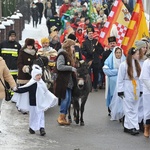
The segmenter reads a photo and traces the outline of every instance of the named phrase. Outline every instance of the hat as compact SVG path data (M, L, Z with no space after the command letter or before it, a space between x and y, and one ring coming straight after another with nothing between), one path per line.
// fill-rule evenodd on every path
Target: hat
M30 38L27 38L25 41L25 45L27 45L34 46L35 42L35 40Z
M86 29L87 33L92 32L94 32L94 28L91 26L87 27L87 31Z
M137 40L139 41L135 41L135 45L137 49L141 49L142 47L146 47L146 42L141 40Z
M109 6L106 4L104 4L103 7L107 8Z
M80 27L78 27L76 31L78 32L80 29L81 31L84 30Z
M48 38L45 37L41 39L41 43L43 44L44 43L49 43L50 42Z
M56 31L52 31L54 32L51 32L50 37L52 40L55 36L59 36L58 35Z
M67 38L75 41L76 40L76 36L73 34L69 34Z
M78 12L75 12L74 15L75 16L77 17L78 16Z
M76 18L75 21L75 23L80 22L80 18Z
M58 30L56 26L53 26L50 28L51 32Z
M69 3L69 0L64 0L64 3Z
M42 68L38 65L34 64L32 67L31 75L34 80L36 76L36 75L41 74L42 76Z
M8 33L8 37L13 35L16 36L16 32L14 30L10 30Z
M82 7L86 7L86 5L84 4L82 5L80 6Z
M75 41L74 41L70 39L67 39L63 42L62 47L64 49L65 49L72 46L73 45L75 45Z
M146 42L149 43L150 42L148 38L147 37L143 37L141 40Z
M37 45L38 49L42 48L43 47L39 44L38 40L35 40L35 44Z
M89 16L88 18L87 16L85 19L85 23L87 20L90 20Z
M108 41L109 43L112 42L117 42L116 39L116 37L114 36L110 36L112 37L108 37Z
M96 8L101 8L101 6L102 5L98 4L97 3Z

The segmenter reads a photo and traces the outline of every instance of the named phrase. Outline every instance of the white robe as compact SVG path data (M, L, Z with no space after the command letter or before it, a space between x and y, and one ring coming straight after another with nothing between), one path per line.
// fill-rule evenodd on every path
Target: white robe
M143 107L143 94L139 99L138 113L138 120L140 124L144 118ZM139 62L141 67L142 68L144 60L140 60ZM139 91L143 92L142 83L140 80L140 88L141 90Z
M40 110L44 111L51 107L53 107L58 104L58 98L52 93L47 89L46 85L42 79L41 80L37 82L36 100L36 102L37 111L42 111ZM15 92L11 100L15 102L16 102L16 106L18 107L18 110L20 110L24 112L30 111L29 110L29 93L27 92L22 94L16 93ZM22 88L27 87L35 83L36 81L32 79L25 85L18 88Z
M130 129L134 128L138 130L139 130L138 117L138 99L136 101L133 91L133 87L132 82L129 78L127 72L127 66L126 61L122 63L121 64L119 68L118 76L117 81L117 92L124 92L125 98L123 98L123 108L125 116L124 127L128 129ZM136 71L135 66L134 60L132 60L133 72L133 76L135 79L137 84L136 91L137 99L138 97L139 99L140 90L139 79L138 79Z
M37 82L36 97L36 106L30 106L29 103L29 92L23 93L24 94L14 93L14 94L12 98L12 101L15 101L18 108L20 110L24 112L30 111L29 112L29 126L32 130L37 131L35 130L40 130L40 128L45 128L45 122L44 111L51 107L53 107L58 104L58 98L47 89L46 85L42 79L40 81L36 81L32 79L27 83L27 84L19 88L24 88L29 86Z
M144 123L146 123L146 120L150 119L150 60L148 57L148 59L144 61L141 72L140 79L142 81L143 91L143 105L144 119Z
M114 94L112 98L112 100L109 107L111 111L111 119L109 120L118 120L122 118L123 118L124 114L123 107L123 102L122 98L119 97L117 92L117 88L115 88Z

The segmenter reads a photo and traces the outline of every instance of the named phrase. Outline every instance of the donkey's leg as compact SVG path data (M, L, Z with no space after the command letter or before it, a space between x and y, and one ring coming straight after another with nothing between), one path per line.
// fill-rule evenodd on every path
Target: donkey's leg
M68 109L68 120L71 124L72 123L71 112L71 104Z
M79 124L79 103L78 99L75 99L74 102L74 121L77 123L75 124Z
M81 100L81 107L80 114L81 112L80 121L80 125L83 126L84 126L84 122L83 117L84 109L87 98L87 95L86 97L84 96Z

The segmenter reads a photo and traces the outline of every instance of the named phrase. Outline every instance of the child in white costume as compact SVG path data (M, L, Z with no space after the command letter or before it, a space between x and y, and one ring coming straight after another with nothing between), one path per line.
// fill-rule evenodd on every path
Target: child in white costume
M45 83L44 82L41 77L42 75L42 69L37 65L33 65L31 74L32 78L31 79L28 83L23 86L19 87L15 92L14 97L13 95L12 100L16 100L17 101L16 106L21 110L25 111L29 111L29 132L32 134L34 134L36 130L40 130L41 137L42 135L43 137L46 133L45 132L45 126L44 111L51 107L52 107L58 104L58 100L56 96L51 93L47 88ZM25 101L23 101L20 99L21 97L19 93L27 93L26 96L28 97L24 97Z
M139 104L138 101L141 96L141 92L139 78L141 70L139 62L138 63L139 57L139 50L133 47L129 49L128 54L126 58L126 61L122 62L119 67L118 75L117 79L117 83L116 87L117 87L118 96L122 98L123 104L123 110L125 115L124 128L124 132L131 133L129 134L134 135L139 134L138 114L138 108Z

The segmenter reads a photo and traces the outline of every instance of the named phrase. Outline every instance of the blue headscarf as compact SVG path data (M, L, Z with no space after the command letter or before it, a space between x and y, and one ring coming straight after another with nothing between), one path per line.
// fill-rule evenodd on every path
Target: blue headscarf
M118 50L118 48L122 50L122 55L120 59L120 63L124 61L125 61L126 58L124 54L122 49L120 47L116 46L117 47L114 47L112 52L106 60L105 59L104 66L109 66L107 67L111 69L116 68L116 64L117 60L115 56L115 52L117 48Z

